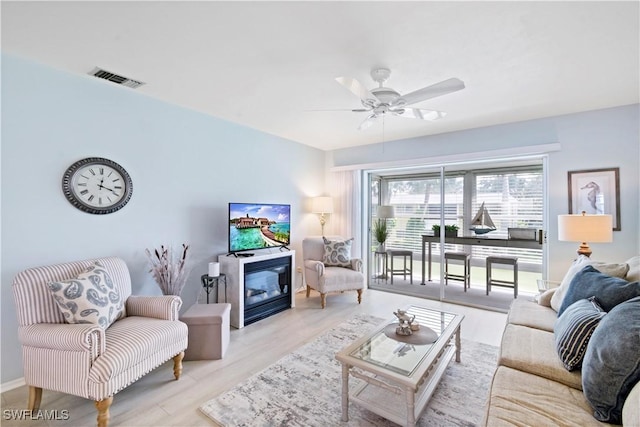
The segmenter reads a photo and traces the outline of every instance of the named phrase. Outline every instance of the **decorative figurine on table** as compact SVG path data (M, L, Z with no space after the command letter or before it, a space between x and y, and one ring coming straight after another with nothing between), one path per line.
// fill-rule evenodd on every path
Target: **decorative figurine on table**
M396 334L405 336L412 335L413 331L418 329L413 328L413 323L415 319L415 315L409 315L406 311L398 309L394 314L398 319L399 325L396 329Z

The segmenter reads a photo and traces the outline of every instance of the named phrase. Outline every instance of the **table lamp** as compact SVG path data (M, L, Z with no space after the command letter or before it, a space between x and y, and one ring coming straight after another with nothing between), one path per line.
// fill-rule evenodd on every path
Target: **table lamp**
M326 196L319 197L312 198L312 212L315 213L320 214L320 221L322 232L323 237L324 235L324 227L326 223L325 215L333 213L333 198Z
M578 255L586 255L588 258L592 253L587 241L594 243L599 242L611 242L613 239L612 227L612 215L587 215L584 211L580 214L574 215L558 215L558 240L565 241L582 242L577 251Z

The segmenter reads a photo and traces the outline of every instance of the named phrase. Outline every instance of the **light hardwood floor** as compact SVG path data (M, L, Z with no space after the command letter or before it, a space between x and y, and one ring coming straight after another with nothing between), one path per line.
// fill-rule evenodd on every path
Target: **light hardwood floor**
M232 328L229 348L223 359L214 361L185 361L183 374L179 381L173 380L172 361L166 363L116 395L111 410L110 426L210 426L215 425L197 409L200 405L275 362L285 355L356 313L365 313L390 319L394 310L411 304L465 314L461 329L462 338L498 346L506 319L506 314L372 290L365 290L361 306L357 304L356 293L330 294L327 298L327 308L321 310L319 293L313 291L307 300L302 291L296 295L296 307L238 330ZM27 388L21 387L2 393L3 426L90 426L96 424L96 412L93 402L77 397L44 390L40 410L69 410L69 421L44 420L14 421L5 419L5 410L26 408Z

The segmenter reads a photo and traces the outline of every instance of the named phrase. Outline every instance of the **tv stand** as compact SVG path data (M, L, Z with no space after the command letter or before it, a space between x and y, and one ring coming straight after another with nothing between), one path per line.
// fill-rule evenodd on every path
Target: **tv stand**
M256 255L253 253L243 253L231 252L226 255L227 256L233 255L235 258L244 257L250 257Z

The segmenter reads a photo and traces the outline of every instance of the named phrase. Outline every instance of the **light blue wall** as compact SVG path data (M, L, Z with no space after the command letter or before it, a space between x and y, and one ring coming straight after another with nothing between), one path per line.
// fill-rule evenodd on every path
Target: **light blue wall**
M407 161L443 157L453 158L471 153L480 153L492 150L505 150L545 144L559 143L562 149L549 153L549 225L548 229L549 253L549 278L558 280L562 278L579 244L557 241L557 215L568 213L568 171L620 167L620 191L621 231L614 232L614 241L610 244L591 244L594 259L606 261L623 261L640 253L640 137L639 104L626 106L475 129L338 150L331 152L330 167L348 167L356 165Z
M195 266L182 295L187 308L197 297L200 275L206 273L206 263L227 250L227 205L229 201L283 203L292 205L292 249L297 249L296 264L301 265L301 241L305 234L318 234L318 218L306 212L303 206L307 197L322 194L324 189L325 157L322 151L156 100L135 91L89 77L65 73L9 55L2 54L2 260L1 308L2 312L2 383L22 377L21 358L11 284L16 273L27 267L112 255L124 258L131 271L134 294L161 294L148 273L144 249L166 244L191 243ZM109 158L122 165L131 175L134 185L132 200L121 210L109 215L90 215L75 209L65 198L61 190L62 173L76 160L93 156Z

